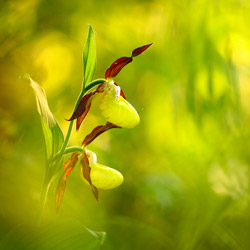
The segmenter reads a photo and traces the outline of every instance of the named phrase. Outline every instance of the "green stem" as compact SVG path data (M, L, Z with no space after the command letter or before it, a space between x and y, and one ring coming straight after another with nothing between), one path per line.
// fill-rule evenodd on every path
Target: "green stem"
M86 92L95 86L102 83L106 81L107 80L100 78L102 79L97 79L93 81L90 83L89 84L85 89L85 93Z
M63 155L63 156L68 154L76 152L81 152L79 153L83 152L83 148L79 146L70 146L72 147L67 147L64 152ZM54 160L56 160L59 155L60 152L59 152L54 156Z
M40 209L38 221L38 225L41 225L44 210L47 200L49 188L52 181L51 170L50 168L47 168L42 188L40 202ZM72 132L74 121L75 120L71 120L68 129L64 142L60 151L56 157L56 162L54 166L52 167L56 170L57 169L61 159L65 152L70 152L70 150L74 150L71 152L80 151L78 147L72 147L67 150L66 148L68 144ZM74 110L75 111L82 98L86 92L95 86L102 83L106 81L105 79L97 79L89 83L89 84L85 89L84 86L77 100L75 105Z
M76 102L74 110L75 111L78 106L79 103L82 98L86 92L95 86L101 83L105 82L105 79L97 79L89 83L89 85L85 88L83 88ZM71 135L73 126L74 120L71 120L69 126L68 131L65 138L63 145L59 154L59 160L63 155L66 148Z
M64 155L69 154L75 152L83 152L84 151L83 147L77 146L71 146L73 147L69 147L65 149Z

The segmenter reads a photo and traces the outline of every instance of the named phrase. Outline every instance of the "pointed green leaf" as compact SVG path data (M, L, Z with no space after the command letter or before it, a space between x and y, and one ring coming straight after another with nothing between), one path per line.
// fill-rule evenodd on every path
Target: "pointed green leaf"
M124 179L122 174L118 171L112 168L102 165L97 162L97 158L95 153L89 150L86 150L87 158L88 156L90 171L91 169L90 174L91 181L94 186L99 189L107 190L115 188L121 185Z
M11 230L8 234L4 236L0 242L0 249L17 250L35 250L33 249L40 250L52 249L55 250L77 250L81 249L88 250L98 250L104 242L106 233L102 232L95 232L85 227L78 222L74 220L70 219L60 219L49 224L45 226L39 227L34 227L26 225L21 225Z
M46 150L46 156L48 161L59 151L63 143L64 139L64 137L60 127L58 123L49 108L47 100L45 91L44 90L39 84L32 80L30 76L27 75L25 78L29 80L30 84L33 89L35 93L37 106L38 111L41 117L41 122L45 140Z
M86 88L92 80L95 72L96 66L96 44L95 35L91 25L89 25L88 35L87 38L83 51L83 55L84 73L84 80L83 84Z

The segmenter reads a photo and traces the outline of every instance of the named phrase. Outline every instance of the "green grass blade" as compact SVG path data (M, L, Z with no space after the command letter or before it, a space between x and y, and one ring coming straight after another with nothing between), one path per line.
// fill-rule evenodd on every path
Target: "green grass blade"
M96 44L95 35L93 29L91 25L89 25L88 35L87 38L83 51L84 76L83 89L88 86L88 85L92 80L95 72L96 66Z

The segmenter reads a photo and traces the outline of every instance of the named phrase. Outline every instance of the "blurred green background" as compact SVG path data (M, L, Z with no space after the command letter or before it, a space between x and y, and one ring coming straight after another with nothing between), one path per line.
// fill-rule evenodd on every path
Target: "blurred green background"
M122 186L114 190L100 192L100 201L96 202L89 187L82 181L76 169L70 174L59 218L74 218L93 230L106 231L107 235L103 250L118 250L138 249L209 250L250 249L250 177L250 28L250 2L246 0L200 0L110 1L83 1L35 0L7 1L1 0L0 7L0 141L1 170L0 179L0 233L1 237L14 226L21 223L33 224L36 220L41 186L44 174L45 152L42 131L33 92L29 85L19 80L19 76L26 72L46 90L50 107L66 134L68 123L65 119L70 117L81 86L83 72L82 65L82 51L90 22L95 31L97 43L97 67L95 78L102 78L112 62L122 56L129 56L134 48L152 42L156 44L121 71L115 80L123 89L127 98L140 113L141 121L137 128L113 130L107 132L94 141L89 148L97 154L99 163L115 168L124 174L125 180ZM73 133L70 145L80 145L84 137L93 127L105 123L98 111L98 100L96 100L90 113L79 131ZM44 217L45 223L55 219L54 197L57 180L52 185Z

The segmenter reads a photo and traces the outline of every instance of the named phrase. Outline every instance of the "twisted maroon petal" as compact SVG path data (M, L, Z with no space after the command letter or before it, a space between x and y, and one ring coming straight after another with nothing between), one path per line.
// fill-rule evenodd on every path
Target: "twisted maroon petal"
M101 83L96 90L90 93L83 96L78 105L76 109L69 120L67 121L73 121L71 120L77 119L76 126L76 130L79 130L81 124L89 111L91 106L91 102L94 96L98 93L100 93L104 91L104 87L105 83Z
M92 191L96 199L97 201L98 199L98 190L92 183L90 175L91 169L90 165L89 167L89 162L86 152L86 150L84 150L84 154L81 160L81 163L83 176L89 183L92 189Z
M87 135L83 141L82 146L86 146L88 145L96 138L101 134L110 129L115 128L122 128L109 122L108 122L104 125L102 125L97 127L93 129L91 133Z
M142 53L152 45L153 43L139 47L132 51L132 56L130 57L122 57L118 59L114 62L111 65L107 70L105 74L105 77L106 79L115 77L121 70L121 69L129 63L132 62L133 58L141 54Z
M83 111L82 115L77 118L76 125L76 130L80 130L79 129L82 123L90 109L91 105L91 99L93 98L91 98L86 106L86 108L84 112Z
M142 53L152 45L153 43L139 47L134 50L133 49L132 56L133 57L135 57L141 54Z
M95 93L96 92L92 92L92 93L86 95L82 97L82 98L79 103L79 104L76 109L72 115L70 119L67 120L70 121L71 121L83 115L83 114L88 112L89 107L91 104L90 102L92 98Z
M84 150L84 153L82 157L81 162L83 173L84 178L89 182L91 182L90 174L91 168L89 166L89 161L87 157L86 150Z
M106 79L114 77L119 73L124 66L131 62L132 62L132 57L121 57L111 64L111 65L107 70L105 74L105 77Z

